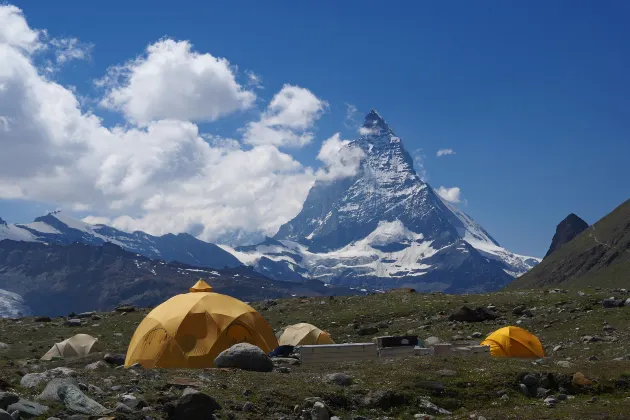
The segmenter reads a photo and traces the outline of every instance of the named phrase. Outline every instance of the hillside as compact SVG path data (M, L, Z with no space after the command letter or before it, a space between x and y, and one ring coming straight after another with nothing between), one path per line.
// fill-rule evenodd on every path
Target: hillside
M101 246L93 246L77 243L69 245L47 245L36 242L2 240L0 244L0 289L11 293L0 293L0 310L4 301L11 308L0 316L15 316L18 308L27 313L55 316L73 311L110 310L122 302L143 306L154 305L173 295L186 290L201 276L207 279L218 292L226 293L241 299L248 300L306 295L312 296L355 293L348 289L329 287L322 282L312 281L302 284L270 280L248 267L214 270L150 259L127 251L116 245L105 243Z
M548 286L577 287L593 286L630 288L630 199L619 206L609 214L587 229L547 257L539 264L527 273L508 285L507 289L524 289Z
M576 293L502 292L490 294L453 296L440 294L396 293L334 298L285 299L254 303L276 331L298 321L310 322L328 331L336 342L368 342L378 335L414 333L424 340L431 336L456 344L477 343L483 338L469 339L474 335L483 337L500 326L520 324L541 338L548 358L544 360L446 357L387 358L376 361L313 366L288 365L288 370L260 373L221 369L186 370L178 369L116 369L106 364L95 371L84 369L89 364L102 359L105 353L124 353L135 328L149 310L126 313L100 313L93 319L84 319L81 327L64 327L62 317L43 324L32 318L0 320L0 331L8 349L0 349L0 385L4 391L11 391L28 400L35 401L47 381L31 389L20 386L20 379L25 373L42 372L59 366L72 368L85 394L110 409L134 397L142 402L126 413L115 412L111 419L165 419L167 403L177 400L187 386L214 397L223 408L215 414L220 419L309 419L313 401L320 399L340 419L413 419L419 412L457 420L580 420L584 419L613 420L627 418L627 397L630 391L630 307L604 309L599 302L612 294L623 297L611 290L586 289L586 296ZM84 358L45 362L37 360L53 343L77 333L86 333L99 337L92 354ZM472 307L493 305L500 316L498 320L479 323L449 322L448 315L463 304ZM543 397L525 397L519 386L527 373L542 376L541 389L559 400L554 408L546 406ZM60 403L47 403L48 409L41 419L50 417L69 418L70 412ZM338 372L348 374L354 383L341 387L327 380L327 375ZM577 371L586 376L592 385L572 385L572 377ZM453 415L437 415L427 407L427 400ZM530 310L527 315L515 316L512 309L521 305ZM379 332L363 335L366 327L376 328Z

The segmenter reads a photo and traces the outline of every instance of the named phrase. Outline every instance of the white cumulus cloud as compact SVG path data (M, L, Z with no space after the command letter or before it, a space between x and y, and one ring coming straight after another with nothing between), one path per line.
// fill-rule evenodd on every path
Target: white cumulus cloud
M201 133L194 120L215 119L248 106L256 96L237 85L227 61L192 51L189 44L164 39L149 46L146 55L110 72L104 80L107 105L121 110L131 121L123 126L106 127L100 117L83 110L76 91L45 77L46 70L37 66L31 55L38 49L55 50L48 38L38 36L45 31L30 29L21 11L11 6L0 6L0 182L0 199L32 200L87 213L85 220L94 223L109 223L125 231L142 230L154 234L193 232L201 239L212 241L235 232L258 232L271 235L285 222L299 212L310 188L316 179L334 179L352 174L356 170L358 154L336 135L324 142L318 157L327 167L319 170L304 166L291 155L279 150L277 146L311 141L314 124L327 107L327 103L302 87L286 85L273 98L255 123L262 127L263 137L251 136L256 132L250 123L243 129L245 144L237 140ZM37 46L39 42L49 42L42 47ZM111 78L118 71L120 78Z
M311 142L314 137L312 130L315 123L321 116L328 106L327 102L318 98L309 90L301 87L286 84L273 98L266 109L261 115L258 121L250 122L245 129L243 138L246 143L253 145L265 145L301 147Z
M443 199L451 203L461 203L461 192L459 187L446 188L446 187L441 186L435 190Z
M120 66L110 67L107 76L96 83L106 88L106 94L100 105L104 107L122 112L128 120L145 125L152 121L162 119L175 119L195 121L212 121L236 111L251 108L257 95L239 84L229 62L223 58L217 58L208 53L200 53L193 51L192 46L188 41L177 41L170 39L163 39L148 46L145 54Z
M437 157L447 156L448 155L453 155L457 153L452 149L450 148L447 149L439 149L436 154Z

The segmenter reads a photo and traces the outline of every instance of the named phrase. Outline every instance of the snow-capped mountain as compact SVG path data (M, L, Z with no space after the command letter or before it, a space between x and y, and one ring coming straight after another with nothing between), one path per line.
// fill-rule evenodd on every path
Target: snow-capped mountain
M514 254L503 248L479 225L462 211L445 201L426 183L421 180L413 168L413 160L404 147L401 140L377 112L373 109L366 117L359 138L345 147L360 149L364 154L357 175L333 181L318 181L311 189L300 213L281 227L275 236L258 245L233 249L223 246L240 260L269 277L299 281L304 278L314 278L336 284L385 288L407 286L422 290L441 290L451 292L480 292L500 288L538 263L539 259Z
M158 259L166 261L175 261L200 267L219 268L241 266L241 262L232 255L216 245L202 241L186 233L153 236L139 231L127 233L106 225L92 225L73 218L62 212L57 211L38 218L34 222L27 224L8 224L0 219L0 240L9 239L17 241L36 242L55 244L70 244L77 242L92 245L101 245L107 241L121 247L126 250L154 259Z
M0 318L10 318L28 316L32 315L32 309L26 305L23 298L17 294L6 290L0 289Z

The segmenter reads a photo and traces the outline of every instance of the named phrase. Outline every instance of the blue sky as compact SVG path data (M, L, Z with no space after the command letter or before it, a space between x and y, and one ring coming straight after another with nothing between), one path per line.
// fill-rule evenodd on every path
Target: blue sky
M356 106L358 120L373 106L390 123L411 153L422 149L422 161L432 187L461 188L462 208L490 232L504 247L521 254L543 256L558 222L572 211L592 224L630 196L627 158L630 154L630 26L630 3L623 1L539 1L524 3L498 1L398 2L394 4L366 1L273 2L207 1L131 1L40 3L16 1L31 28L46 29L50 37L74 37L93 45L89 59L72 61L55 75L55 80L94 100L101 94L92 81L103 77L110 66L125 63L162 38L191 41L194 51L228 59L242 77L249 70L261 77L263 89L257 89L255 106L212 122L198 122L203 132L238 139L244 123L255 119L285 83L306 88L329 105L313 127L314 139L306 147L282 149L304 165L318 167L316 158L322 142L338 132L347 140L356 136L356 128L347 122L347 103ZM23 223L59 204L30 198L35 201L0 200L0 218ZM94 107L94 112L103 118L106 126L125 123L119 112ZM456 154L436 157L437 150L450 147Z

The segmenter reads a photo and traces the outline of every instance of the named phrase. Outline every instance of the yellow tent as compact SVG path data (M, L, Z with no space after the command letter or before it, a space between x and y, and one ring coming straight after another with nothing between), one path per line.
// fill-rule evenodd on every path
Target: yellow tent
M51 360L55 358L75 357L86 356L90 351L97 339L87 334L77 334L70 338L54 344L51 348L45 355L41 357L41 360Z
M330 337L328 333L323 331L312 324L304 323L297 323L299 324L292 325L286 328L280 337L279 341L279 345L290 345L294 346L303 345L311 345L334 344L334 342Z
M212 292L212 287L201 279L191 288L189 293L174 296L151 311L139 325L130 341L125 362L126 368L138 362L146 368L199 368L212 367L214 360L219 353L238 343L245 342L258 346L266 353L277 347L277 341L269 324L255 309L241 301L232 297Z
M489 335L481 344L490 346L491 355L497 357L511 357L534 358L540 358L544 357L544 351L541 343L537 337L526 330L519 327L509 326L500 329Z

